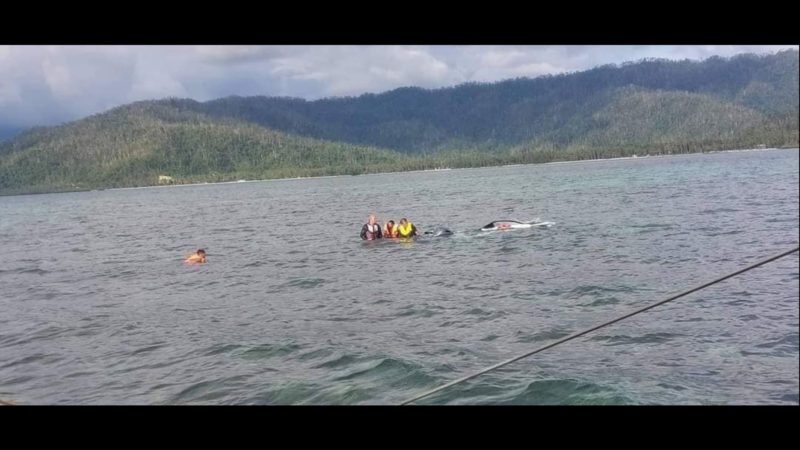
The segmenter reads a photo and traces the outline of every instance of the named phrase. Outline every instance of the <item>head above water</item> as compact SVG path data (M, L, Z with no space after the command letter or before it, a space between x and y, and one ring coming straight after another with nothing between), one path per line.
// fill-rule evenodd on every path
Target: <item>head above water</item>
M406 218L402 218L399 223L401 225L403 225L407 223L408 222Z
M387 225L392 226L396 225L394 224L396 223L392 220L389 220L387 223Z
M205 250L203 249L198 249L196 253L199 255L201 255L205 256L206 254Z
M370 214L368 217L368 223L370 224L374 224L376 221L376 216L374 214Z

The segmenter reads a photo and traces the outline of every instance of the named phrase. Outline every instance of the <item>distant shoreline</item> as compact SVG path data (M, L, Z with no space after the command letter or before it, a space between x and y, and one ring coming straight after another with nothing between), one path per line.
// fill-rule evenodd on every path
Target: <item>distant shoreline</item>
M537 165L586 163L626 160L633 160L668 157L722 153L757 152L781 150L800 150L797 146L787 148L760 148L748 149L716 150L703 152L634 156L608 158L586 159L563 161L555 161L540 163L526 163L506 164L472 167L444 168L368 173L353 175L333 175L302 177L272 178L248 180L244 179L233 181L205 182L159 185L126 187L83 189L35 193L13 194L0 194L0 197L24 196L29 195L61 194L81 192L92 192L101 191L164 188L185 187L211 185L233 184L318 179L393 174L430 172L448 172L454 170L471 170L491 168Z
M107 188L102 190L121 190L178 187L212 185L235 184L259 182L268 182L301 180L380 175L412 173L439 172L458 170L472 170L492 168L538 165L579 163L641 159L663 157L696 155L714 153L747 152L778 150L791 150L791 148L786 149L774 148L768 148L766 149L753 149L731 150L712 151L699 153L693 153L658 155L652 155L609 158L589 159L566 161L556 161L540 163L507 164L486 166L455 168L428 169L401 171L381 172L367 173L355 175L337 175L302 177L274 178L250 180L244 180L217 182L206 182L132 187L114 188ZM93 189L92 191L97 191L101 189Z

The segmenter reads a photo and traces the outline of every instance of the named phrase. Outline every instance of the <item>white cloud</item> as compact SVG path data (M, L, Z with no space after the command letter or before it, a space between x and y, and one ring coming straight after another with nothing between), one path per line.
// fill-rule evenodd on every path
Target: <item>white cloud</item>
M453 73L445 62L437 58L424 48L416 47L390 46L330 47L306 47L297 53L274 60L273 74L299 80L312 80L319 83L319 90L308 97L357 95L366 92L378 92L402 86L415 85L425 87L438 87L459 81L457 74Z
M76 87L71 77L69 69L66 65L62 65L55 62L47 57L42 63L42 72L45 80L53 96L61 100L69 100L69 98L77 93Z
M231 63L256 62L280 56L291 51L291 47L275 46L256 46L234 45L218 46L195 46L194 51L201 61L211 63Z
M0 79L0 108L11 108L13 104L18 104L22 102L22 98L20 88L16 85L9 82L5 82Z
M170 96L189 97L202 101L230 95L296 96L312 100L324 97L359 95L366 92L377 93L405 86L432 88L451 86L470 81L492 82L510 78L578 71L609 63L619 63L651 57L674 59L703 59L715 55L728 57L742 52L765 53L798 46L607 46L596 46L0 46L0 125L40 125L75 119L133 101Z
M156 99L168 97L192 97L181 82L167 73L158 71L138 71L128 95L129 101L134 101L144 99Z

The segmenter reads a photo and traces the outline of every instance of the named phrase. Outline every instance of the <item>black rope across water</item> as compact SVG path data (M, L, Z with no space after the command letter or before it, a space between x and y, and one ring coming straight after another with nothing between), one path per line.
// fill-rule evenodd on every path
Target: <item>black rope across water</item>
M499 363L484 369L474 374L457 379L434 389L425 392L399 404L406 405L421 399L452 386L466 381L493 370L556 346L617 322L664 304L671 301L710 286L760 266L798 251L800 247L795 247L794 249L787 251L754 264L735 272L686 291L680 293L669 298L639 309L620 317L566 337L532 351Z

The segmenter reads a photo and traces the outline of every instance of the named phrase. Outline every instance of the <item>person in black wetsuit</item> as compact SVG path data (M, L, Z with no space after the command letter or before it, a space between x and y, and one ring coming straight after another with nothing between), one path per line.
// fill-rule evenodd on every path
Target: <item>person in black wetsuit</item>
M373 240L382 238L382 233L380 225L377 222L374 214L370 214L368 219L368 223L364 224L361 230L360 236L362 240Z

